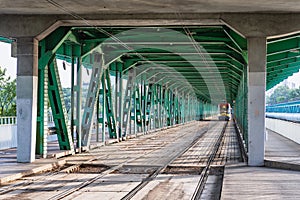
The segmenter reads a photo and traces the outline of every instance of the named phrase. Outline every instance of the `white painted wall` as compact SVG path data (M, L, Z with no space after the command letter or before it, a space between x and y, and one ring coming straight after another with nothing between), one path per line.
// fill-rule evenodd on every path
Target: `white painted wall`
M290 122L276 119L270 118L266 118L266 128L271 130L291 140L296 142L296 143L300 144L300 124L298 123Z
M1 125L0 128L0 149L5 149L10 148L17 147L17 125L14 125L8 124L6 125Z
M17 147L17 125L15 124L4 124L0 125L0 150L4 149L13 148ZM47 141L49 142L52 141L56 141L57 139L57 135L55 134L53 135L48 135Z

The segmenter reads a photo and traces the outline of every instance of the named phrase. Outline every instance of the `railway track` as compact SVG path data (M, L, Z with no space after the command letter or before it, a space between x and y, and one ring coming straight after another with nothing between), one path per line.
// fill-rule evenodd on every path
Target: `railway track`
M209 157L208 156L207 164L201 173L201 177L199 183L198 183L195 191L191 199L194 200L200 199L204 189L206 182L208 178L211 167L212 164L216 156L218 151L220 148L228 122L227 121L224 125L222 130L217 140L214 144Z
M101 180L107 176L112 175L121 171L126 167L152 156L160 149L166 148L180 140L189 139L193 135L194 137L185 143L184 147L176 151L171 153L166 162L162 165L152 167L153 169L149 171L147 176L143 177L140 182L133 187L130 191L126 191L126 194L114 199L134 199L139 192L140 194L142 190L146 190L148 184L155 180L159 176L168 173L168 168L174 164L180 164L180 160L187 155L190 151L194 151L193 148L199 148L199 145L211 134L218 139L206 150L207 152L202 161L207 163L206 167L195 168L200 176L199 181L192 197L192 199L200 199L202 193L213 162L217 154L220 149L227 123L209 122L210 128L207 126L198 127L197 133L187 135L179 131L179 133L172 135L173 132L181 128L176 128L165 131L166 133L149 136L151 135L145 136L146 139L134 145L119 145L119 150L128 149L128 155L133 151L141 151L143 145L148 144L152 141L158 142L158 146L147 146L142 154L124 158L120 154L121 160L119 164L111 165L101 165L102 169L96 173L87 175L81 174L76 178L78 172L82 167L92 165L100 167L94 163L108 157L104 155L94 157L86 161L72 165L64 169L57 170L56 172L50 173L46 176L35 177L26 179L23 183L21 182L11 185L6 188L0 188L0 194L9 194L17 190L21 192L16 195L8 195L6 199L11 199L11 197L21 198L24 197L31 199L27 193L36 191L32 188L39 186L39 188L46 187L50 185L57 184L54 194L49 193L45 195L45 199L57 200L60 199L75 199L87 190L88 187L97 183L101 185ZM184 131L193 131L195 128L195 124L185 126ZM63 185L64 180L71 180L76 184L68 185ZM167 143L164 138L169 135L173 136ZM55 183L59 180L62 180L61 188L59 183ZM70 175L76 176L74 178L70 177Z

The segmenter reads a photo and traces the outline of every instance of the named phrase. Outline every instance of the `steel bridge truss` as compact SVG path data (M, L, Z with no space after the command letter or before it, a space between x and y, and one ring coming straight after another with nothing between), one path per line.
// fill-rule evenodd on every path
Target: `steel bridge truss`
M247 40L228 27L220 26L176 27L148 27L139 29L132 27L112 27L108 28L92 27L61 27L57 29L39 43L38 98L37 139L36 152L45 157L47 153L48 113L51 107L60 148L75 153L76 147L80 152L83 146L89 147L91 141L104 142L109 139L123 140L128 136L140 133L144 133L193 120L205 119L217 113L217 104L222 100L229 102L233 105L235 118L247 144L247 61ZM299 70L299 37L298 34L282 38L268 40L267 61L267 88L272 87L284 78ZM56 59L64 60L63 68L71 67L70 108L67 113L63 91L59 74L61 66L57 64ZM85 69L89 74L88 78L82 76Z

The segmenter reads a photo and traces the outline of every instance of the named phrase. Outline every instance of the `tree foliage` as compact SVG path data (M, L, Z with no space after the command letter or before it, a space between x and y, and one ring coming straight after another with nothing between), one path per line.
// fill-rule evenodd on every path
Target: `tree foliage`
M16 114L16 79L12 80L11 81L11 77L7 77L6 74L6 69L2 69L0 66L0 115L3 116L15 116Z
M65 106L68 113L69 113L69 112L71 108L71 88L62 88L63 96L65 102Z
M286 85L282 85L282 86L277 87L274 91L270 96L267 96L266 101L267 104L274 104L286 102L300 100L300 86L299 88L295 88L291 89L287 86Z

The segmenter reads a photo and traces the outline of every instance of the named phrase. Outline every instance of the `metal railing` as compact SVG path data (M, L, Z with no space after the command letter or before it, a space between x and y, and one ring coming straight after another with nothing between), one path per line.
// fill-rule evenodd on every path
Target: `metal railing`
M267 105L266 108L266 112L271 113L300 113L300 101L291 101L293 102L282 103L271 105Z
M17 124L17 117L15 116L3 116L5 117L0 117L0 125L13 125Z
M17 117L15 116L2 116L4 117L0 117L0 125L16 125L17 123ZM54 116L50 115L48 117L48 123L52 123L54 122L53 117Z

